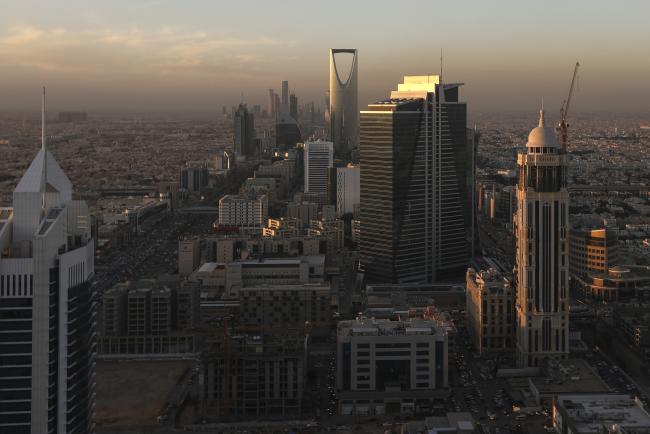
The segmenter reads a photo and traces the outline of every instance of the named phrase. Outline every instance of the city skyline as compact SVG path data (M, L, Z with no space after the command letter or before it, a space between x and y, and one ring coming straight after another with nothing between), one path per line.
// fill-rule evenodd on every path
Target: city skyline
M268 88L287 78L302 102L315 101L321 108L327 85L327 50L339 45L359 48L359 105L365 105L383 96L402 75L438 73L441 47L444 55L444 76L450 80L468 83L465 93L475 112L533 111L544 96L549 111L561 105L571 66L577 59L584 65L578 85L575 111L647 112L648 91L642 85L650 69L649 47L643 44L650 34L643 22L650 6L641 2L630 2L624 12L616 4L575 2L569 5L521 5L507 0L494 5L475 4L473 8L451 5L421 4L417 14L406 12L402 21L399 10L386 3L373 3L372 19L367 15L363 4L306 5L292 2L282 9L295 11L294 16L315 17L305 24L287 25L283 14L271 5L257 4L253 15L246 6L193 4L181 6L165 1L133 5L123 2L109 7L76 2L35 7L28 2L12 6L11 13L0 18L0 54L6 59L0 84L4 110L30 110L37 95L33 90L46 83L56 103L52 109L163 111L216 111L223 105L236 105L243 97L249 104L265 104ZM391 27L391 32L373 32L373 27ZM335 21L339 31L330 33L328 26ZM348 13L333 21L342 6ZM518 91L530 87L531 93Z

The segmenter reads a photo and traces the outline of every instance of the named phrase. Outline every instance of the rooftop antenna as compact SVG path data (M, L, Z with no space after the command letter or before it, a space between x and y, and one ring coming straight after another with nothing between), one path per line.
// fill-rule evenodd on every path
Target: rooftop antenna
M440 82L442 82L443 70L443 50L441 47L440 52Z
M41 152L43 153L43 160L41 182L42 203L42 207L45 208L46 204L45 198L45 194L47 190L47 153L46 132L45 109L45 86L43 86L42 91L42 138L41 136L42 142L41 144L42 146Z
M43 163L43 181L46 185L47 181L47 154L46 131L45 108L45 86L43 86L42 91L42 141Z

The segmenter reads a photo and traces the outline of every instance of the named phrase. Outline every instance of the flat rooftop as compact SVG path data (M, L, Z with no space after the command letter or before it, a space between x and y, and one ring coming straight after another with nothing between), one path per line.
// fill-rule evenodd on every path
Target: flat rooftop
M338 324L338 336L397 336L420 335L446 335L446 330L439 322L431 319L419 318L411 318L406 320L394 321L386 319L377 319L361 317L354 320L340 321Z
M611 390L607 385L587 362L582 359L565 359L567 360L553 361L542 367L542 376L531 378L531 382L541 395L553 395L567 393L607 393Z
M650 430L650 414L645 410L640 402L626 395L614 394L585 395L578 394L574 395L558 395L558 406L564 408L572 420L574 426L580 432L599 432L603 425L610 426L616 424L627 430L638 429Z

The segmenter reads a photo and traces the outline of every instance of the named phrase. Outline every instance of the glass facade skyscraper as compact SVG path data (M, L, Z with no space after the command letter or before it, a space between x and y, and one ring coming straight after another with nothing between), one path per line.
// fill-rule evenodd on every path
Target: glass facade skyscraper
M390 98L368 106L360 115L361 217L361 237L360 242L361 262L367 281L399 283L414 282L432 282L452 276L462 277L468 265L474 224L471 211L473 184L473 168L469 167L468 160L473 161L474 142L468 142L466 104L458 100L459 84L441 84L438 76L407 77Z

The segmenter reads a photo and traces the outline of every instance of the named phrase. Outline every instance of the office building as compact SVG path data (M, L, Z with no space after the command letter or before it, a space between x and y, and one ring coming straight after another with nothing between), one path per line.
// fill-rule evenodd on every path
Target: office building
M296 120L298 120L298 100L296 95L294 94L290 94L289 101L289 113L292 118Z
M473 146L468 145L466 124L467 112L466 104L459 101L459 84L441 84L438 76L407 76L390 98L368 106L361 114L360 158L361 264L367 280L371 282L401 283L412 282L433 282L451 276L462 280L469 262L474 222L469 198L473 196L472 172L466 162L473 159Z
M418 318L396 321L360 317L355 320L339 321L337 332L337 396L339 400L339 414L371 415L419 413L430 410L434 400L443 398L448 393L441 389L448 388L448 334L434 319Z
M325 275L325 257L321 255L303 256L292 258L263 258L224 263L206 262L190 276L190 280L199 284L202 298L239 298L240 289L264 285L295 285L315 283L323 284Z
M336 168L336 207L337 215L341 216L345 214L353 214L355 209L360 203L360 166L349 164L347 167L340 167Z
M94 243L91 237L91 223L88 208L84 201L73 200L72 184L48 149L46 144L44 99L43 91L42 146L13 191L13 208L0 208L0 337L0 432L16 434L73 433L93 433L95 409L95 347L96 341L95 294L90 281L94 273Z
M281 86L281 110L282 114L289 115L289 98L288 81L284 80L286 81L282 81Z
M269 98L267 104L267 111L270 118L274 118L276 116L275 103L275 99L276 95L273 89L268 90L269 94Z
M331 139L334 144L334 148L337 155L348 155L353 147L359 146L359 122L358 99L358 49L330 49L329 58L330 67L329 104L330 129ZM353 56L349 71L341 70L337 62L337 57L347 55Z
M605 273L597 274L590 274L585 277L574 276L573 280L577 287L586 297L598 300L611 301L623 301L631 299L647 299L650 295L650 267L646 266L630 265L617 265L609 268Z
M277 118L276 129L276 147L283 152L287 150L295 148L297 143L302 143L302 135L297 121L287 112L281 112Z
M305 193L327 193L328 181L328 170L333 166L333 146L332 142L322 141L314 141L304 143L304 189Z
M562 359L569 355L569 197L566 180L568 156L560 145L553 128L546 126L543 109L540 113L538 126L530 132L525 148L518 153L519 180L517 187L517 207L516 224L517 252L516 256L517 268L517 362L520 367L536 367L543 358Z
M259 153L256 145L254 121L254 115L249 112L245 104L239 104L233 119L234 125L233 149L237 157L251 158Z
M190 193L199 194L208 187L208 177L209 171L207 162L197 161L189 161L180 169L180 188L184 189Z
M266 194L260 194L252 193L246 196L232 195L225 195L219 201L219 215L218 224L223 227L236 227L240 232L247 233L260 233L268 218L268 199Z
M514 349L515 333L515 290L513 278L507 272L502 265L490 258L475 259L467 271L466 283L467 287L466 309L468 321L468 332L475 348L480 354L495 352L510 352Z
M650 432L650 415L642 401L637 397L632 397L626 394L618 394L605 393L601 394L560 394L553 400L552 417L554 432L561 434L638 434Z
M572 276L581 277L586 277L590 275L604 275L612 267L618 264L619 259L618 238L618 231L615 224L611 225L607 220L603 220L595 216L577 216L572 218L570 232L570 271Z

